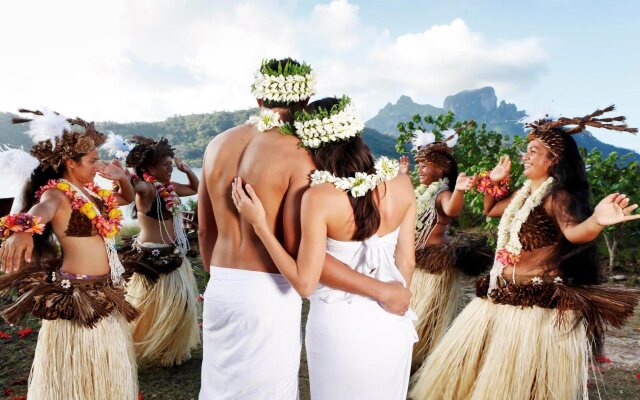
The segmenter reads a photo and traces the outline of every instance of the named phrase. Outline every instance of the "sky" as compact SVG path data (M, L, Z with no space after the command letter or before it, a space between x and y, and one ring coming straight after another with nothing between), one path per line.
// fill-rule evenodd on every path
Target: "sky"
M610 2L583 0L532 0L528 1L470 0L425 1L339 0L310 1L300 0L220 1L190 0L72 0L48 1L22 0L3 3L0 18L0 112L45 106L67 115L98 121L153 121L176 115L243 109L256 105L249 88L255 71L263 58L291 56L309 62L318 74L318 97L348 94L367 120L388 103L405 94L417 102L441 106L445 97L463 90L493 86L499 99L512 103L534 115L581 116L614 103L631 126L640 126L640 2L629 0ZM606 142L640 151L640 138L629 134L594 131L597 137Z

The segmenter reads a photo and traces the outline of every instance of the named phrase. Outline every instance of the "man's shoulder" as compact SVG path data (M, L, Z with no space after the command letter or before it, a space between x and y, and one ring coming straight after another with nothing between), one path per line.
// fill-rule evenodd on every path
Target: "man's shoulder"
M252 125L247 123L243 123L245 124L238 125L230 128L218 134L211 139L210 143L215 142L219 142L231 139L234 136L245 134L249 134L253 133L254 129Z

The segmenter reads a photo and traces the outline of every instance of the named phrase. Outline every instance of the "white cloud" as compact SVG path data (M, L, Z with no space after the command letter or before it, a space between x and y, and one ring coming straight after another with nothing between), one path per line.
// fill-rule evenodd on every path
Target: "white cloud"
M492 85L501 96L507 96L527 88L534 83L545 70L546 56L541 44L534 38L529 38L491 43L484 38L482 34L471 31L462 19L457 19L447 25L436 25L422 32L402 35L381 46L377 46L371 51L369 61L369 82L375 82L375 86L384 93L399 93L411 95L414 99L428 101L464 90ZM361 72L356 72L357 76L362 80ZM396 98L386 98L382 103ZM362 88L368 92L372 89Z
M333 0L328 4L319 4L314 7L313 13L310 19L304 23L302 29L310 33L311 39L320 43L326 43L332 50L350 50L361 42L361 38L362 28L358 14L359 6L348 3L348 0Z
M431 27L422 32L394 37L386 27L365 25L359 17L359 7L346 0L335 0L317 5L305 15L295 15L295 1L271 0L221 3L202 0L179 2L168 0L115 0L108 2L73 0L62 2L24 0L5 4L0 19L0 45L5 55L0 66L0 111L13 111L20 107L37 107L44 105L68 115L78 115L88 119L125 121L162 119L171 115L246 108L254 105L249 89L253 73L264 57L299 56L314 66L319 76L319 96L350 94L366 116L371 116L386 103L405 93L420 101L441 102L443 96L465 89L493 85L502 97L526 89L544 70L546 57L540 43L534 38L491 43L460 20Z

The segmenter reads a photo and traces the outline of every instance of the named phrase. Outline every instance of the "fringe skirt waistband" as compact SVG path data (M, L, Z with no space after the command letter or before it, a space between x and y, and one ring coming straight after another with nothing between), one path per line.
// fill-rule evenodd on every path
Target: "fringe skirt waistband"
M0 277L0 293L17 293L17 299L0 313L8 323L17 323L29 314L45 320L53 320L60 319L73 321L90 328L95 327L99 321L117 310L127 321L131 321L137 317L138 310L125 300L123 287L114 285L108 275L96 277L78 276L61 273L57 270L47 270L40 267L31 267Z

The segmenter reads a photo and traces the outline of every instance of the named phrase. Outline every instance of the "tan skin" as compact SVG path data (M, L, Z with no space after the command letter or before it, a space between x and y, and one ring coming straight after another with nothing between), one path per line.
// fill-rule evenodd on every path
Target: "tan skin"
M453 192L448 190L441 192L436 199L436 209L438 216L437 222L429 235L425 245L437 245L447 243L449 239L446 234L447 229L453 220L460 215L464 206L464 193L474 187L476 182L476 175L469 177L464 173L460 173L456 181L456 185ZM427 186L445 177L445 171L432 163L426 162L418 162L418 176L420 183ZM409 170L409 160L407 156L402 156L399 161L401 173L408 174Z
M321 276L326 250L327 238L342 241L351 241L355 231L354 213L349 200L348 194L328 183L312 187L306 191L302 199L301 220L303 226L300 248L296 259L290 256L267 226L265 211L261 201L251 185L246 184L246 194L240 177L233 183L233 196L234 202L243 219L251 225L281 272L303 298L313 294ZM381 214L381 222L376 234L382 236L394 231L400 229L395 255L396 265L410 288L415 265L414 239L415 217L415 197L410 179L405 175L399 175L396 178L380 185L375 191L375 199Z
M162 220L156 220L144 214L151 208L156 197L156 190L152 183L144 181L138 181L135 186L135 200L137 212L137 217L141 228L139 236L140 243L165 243L170 244L175 238L174 228L172 219ZM176 192L180 197L196 195L199 184L199 179L188 165L187 165L176 156L175 163L178 170L186 174L189 180L189 184L184 184L175 182L171 182ZM155 165L149 168L148 173L161 182L169 182L173 171L173 167L174 159L168 156L163 159L159 160Z
M42 196L39 203L33 206L27 213L40 217L42 223L51 223L53 230L61 245L63 256L62 271L73 274L100 275L108 274L110 269L103 238L99 236L83 237L69 237L65 235L72 209L70 202L64 193L57 189L46 190ZM93 201L93 197L89 195L83 185L92 182L97 173L107 179L117 181L120 187L120 191L114 194L119 205L130 204L134 197L134 191L120 163L115 160L108 164L100 161L97 150L93 150L78 161L70 160L65 161L66 170L62 177L75 185ZM0 258L3 272L8 273L15 272L26 264L22 262L30 263L33 247L33 236L26 233L16 233L4 242L0 250Z
M587 243L595 239L604 227L640 218L639 214L632 214L638 207L637 203L630 205L630 200L625 194L613 193L601 200L595 208L592 215L582 222L573 221L564 212L564 204L555 204L549 195L544 201L544 207L547 212L556 222L564 237L570 242L577 244ZM532 193L549 177L549 171L554 162L554 155L538 140L532 140L528 145L523 158L525 176L532 181ZM545 273L554 275L553 266L545 264L557 245L553 245L530 251L522 251L520 260L515 267L518 275L532 276L541 275ZM496 218L501 217L517 191L499 202L485 194L484 201L484 211L487 216ZM503 156L490 174L490 179L494 182L498 182L510 175L511 161L508 156ZM506 276L511 276L514 267L506 267L502 273Z
M278 269L251 225L241 220L232 201L231 192L233 179L241 175L253 188L262 201L265 211L266 224L290 255L297 256L301 233L300 212L302 196L309 186L309 177L315 166L309 153L298 145L298 139L289 135L283 135L275 128L265 132L260 132L248 123L218 134L208 145L203 160L203 175L198 191L198 213L200 253L207 271L210 265L272 273L279 273ZM321 282L335 288L375 299L389 312L400 314L409 306L411 293L398 282L384 283L356 272L331 257L327 257L322 271ZM274 108L285 122L290 119L288 110Z

